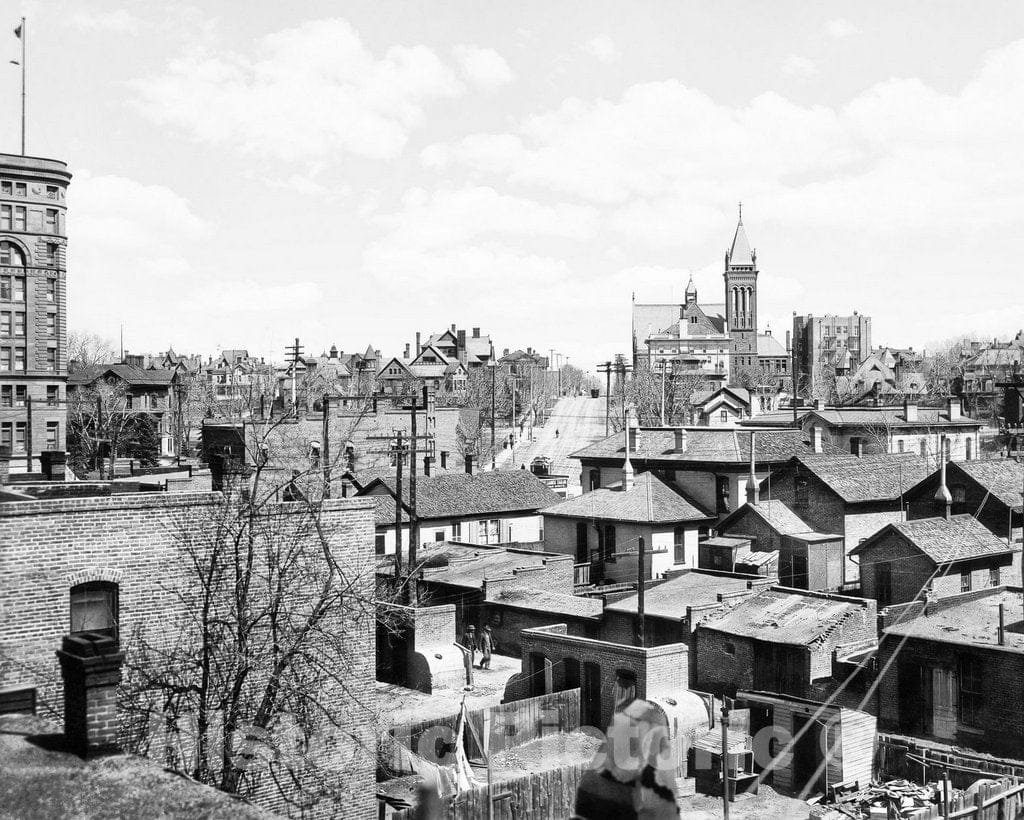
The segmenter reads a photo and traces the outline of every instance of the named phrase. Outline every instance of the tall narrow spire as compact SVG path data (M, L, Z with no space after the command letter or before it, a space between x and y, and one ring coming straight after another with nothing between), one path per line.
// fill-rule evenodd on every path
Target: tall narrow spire
M730 267L737 266L754 266L754 260L749 242L746 235L742 220L742 204L740 204L739 219L734 236L734 239L728 257L728 262Z

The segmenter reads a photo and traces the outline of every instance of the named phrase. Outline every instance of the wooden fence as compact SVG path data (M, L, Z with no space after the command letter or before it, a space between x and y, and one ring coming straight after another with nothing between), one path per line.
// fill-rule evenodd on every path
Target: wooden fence
M586 767L585 763L566 764L558 769L534 773L518 778L502 781L493 785L493 820L564 820L572 815L578 784ZM463 793L447 804L443 820L487 820L489 791L486 785ZM412 820L415 811L409 809L393 813L392 820Z
M992 784L982 785L972 794L963 795L950 801L948 808L942 805L933 806L914 816L914 820L1014 820L1024 817L1024 784L1015 784L1012 780L1004 779Z
M580 690L578 688L497 705L485 709L467 710L467 719L476 731L476 736L483 738L485 712L490 712L489 746L491 754L515 747L550 734L574 732L580 727ZM454 740L459 715L455 714L430 720L394 727L390 731L391 736L408 749L440 765L449 765L453 762L444 751L444 745ZM473 740L473 732L466 731L466 755L471 759L482 758L482 752ZM383 768L388 769L386 761L381 761Z
M965 788L981 777L1024 779L1024 761L998 758L904 736L879 733L876 754L876 769L880 777L896 779L900 778L922 783L932 781L940 781L946 771L955 787Z

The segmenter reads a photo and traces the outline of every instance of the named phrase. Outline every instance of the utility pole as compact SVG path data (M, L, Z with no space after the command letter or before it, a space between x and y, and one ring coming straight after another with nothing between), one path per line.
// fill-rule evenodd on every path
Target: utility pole
M638 562L637 595L638 614L637 629L638 644L641 648L645 646L645 541L643 535L638 538Z
M292 367L291 381L292 403L293 412L298 416L297 407L298 407L296 378L297 366L303 351L303 346L300 345L299 338L296 337L293 345L285 347L285 355L291 357Z
M794 332L792 339L792 362L791 366L792 370L791 378L792 386L792 396L793 418L794 426L798 423L798 386L799 382L798 373L798 341L797 334Z
M492 457L492 471L496 470L496 452L495 429L495 417L496 405L495 401L496 385L496 377L497 365L494 359L494 350L492 343L488 366L491 372L491 403L490 426L490 433Z
M610 399L612 364L611 360L597 365L598 372L606 374L606 403L605 436L609 436L610 422Z
M33 417L32 408L32 398L26 390L25 404L26 410L26 424L25 439L27 472L32 472L32 437L33 433L32 426Z
M666 425L665 413L666 391L665 393L666 383L666 360L661 360L661 396L660 419L661 427Z
M323 418L322 447L321 454L323 469L323 498L330 498L330 486L331 474L329 437L330 439L330 399L329 395L325 393L322 398Z
M395 563L396 575L401 584L402 550L402 482L404 449L402 439L402 429L397 429L396 434L396 443L394 449L396 460L396 551Z
M723 800L723 820L729 820L730 816L730 803L728 769L728 738L729 710L727 699L723 697L721 712L721 728L722 743L721 754L721 765Z
M416 582L413 575L416 565L416 554L419 538L419 524L418 517L415 513L416 509L417 443L417 396L413 392L411 406L410 469L410 509L412 513L410 518L409 556L408 567L410 575L409 584L409 602L411 606L417 606L417 595Z

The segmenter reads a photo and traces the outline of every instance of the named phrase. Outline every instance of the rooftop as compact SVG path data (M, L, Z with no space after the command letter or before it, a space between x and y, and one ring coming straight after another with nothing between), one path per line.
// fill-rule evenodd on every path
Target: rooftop
M1006 506L1020 511L1024 486L1024 463L1009 459L993 459L958 462L951 466L964 473L976 481Z
M543 510L545 515L656 524L670 524L682 522L707 520L711 516L648 471L636 475L634 487L629 490L601 488L561 502Z
M851 555L861 553L870 548L888 533L895 531L937 564L948 563L973 558L1007 554L1014 550L970 514L953 515L948 519L941 517L926 518L890 524L861 543L851 551Z
M1004 606L1005 629L1004 648L1013 651L1024 652L1024 621L1020 620L1024 607L1024 595L1021 590L998 587L984 591L980 596L977 592L947 597L929 603L927 615L921 614L916 617L899 617L898 623L883 630L888 634L964 645L998 647L999 604Z
M604 613L601 599L579 596L569 593L556 593L539 590L502 591L498 596L487 599L491 602L513 608L553 615L597 619Z
M169 386L176 376L176 371L161 368L153 369L146 369L126 364L114 363L116 364L100 364L83 367L69 374L68 381L69 385L88 385L110 374L133 386Z
M726 428L685 427L685 449L677 450L675 446L676 434L673 428L641 428L637 432L635 452L630 456L633 461L698 462L748 464L750 457L750 429L738 430ZM757 462L780 464L795 455L810 455L814 449L801 430L774 429L755 433L755 457ZM625 461L625 435L619 433L573 453L569 457L580 459L603 459ZM845 452L828 443L829 453L838 454Z
M706 622L703 626L724 633L769 642L805 646L818 642L851 617L867 617L870 604L866 600L841 596L813 593L773 586L746 599L724 615Z
M2 715L0 719L0 794L3 800L2 816L32 819L111 817L214 818L252 820L277 816L214 789L166 771L157 763L143 758L123 754L87 761L64 749L62 734L41 718L28 715Z
M485 472L476 474L458 473L418 477L417 482L416 511L420 519L441 519L492 514L539 511L561 501L561 497L530 472L523 470ZM384 486L394 497L396 480L390 476L380 476L362 487L360 494L370 492L374 486ZM408 505L408 483L403 483L403 502Z
M656 584L649 586L645 589L645 612L647 616L680 621L687 617L687 608L717 603L719 595L730 595L748 591L748 580L708 574L697 571L688 571ZM637 596L635 592L605 606L607 612L637 613Z
M837 456L814 455L805 457L801 456L793 460L824 483L846 503L858 503L871 501L899 499L903 493L928 476L934 469L927 461L914 453L869 455L859 457L848 454Z
M486 578L508 577L514 570L526 568L542 568L550 561L572 561L572 557L554 553L498 547L468 545L449 542L437 542L423 547L417 555L424 563L421 575L423 581L441 583L473 589L481 589Z
M720 522L718 529L721 531L729 529L731 523L745 514L752 514L762 519L768 526L781 535L803 535L814 532L812 527L801 519L798 515L780 500L762 499L756 504L745 504Z
M905 408L901 406L884 406L880 407L849 407L812 410L810 414L818 417L832 426L878 426L886 428L956 426L979 428L983 426L983 422L967 417L951 418L947 409L918 407L916 421L907 421Z

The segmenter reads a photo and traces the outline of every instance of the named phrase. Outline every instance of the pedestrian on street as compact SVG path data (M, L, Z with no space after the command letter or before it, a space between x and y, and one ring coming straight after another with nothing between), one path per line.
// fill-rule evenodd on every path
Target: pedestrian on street
M555 434L556 440L559 436L559 431L556 427Z
M471 666L475 664L475 653L477 646L477 639L475 626L471 624L466 627L463 641L463 645L469 652Z
M490 625L484 625L482 633L480 637L479 647L481 654L481 658L480 669L490 669L491 658L493 647L493 639Z

